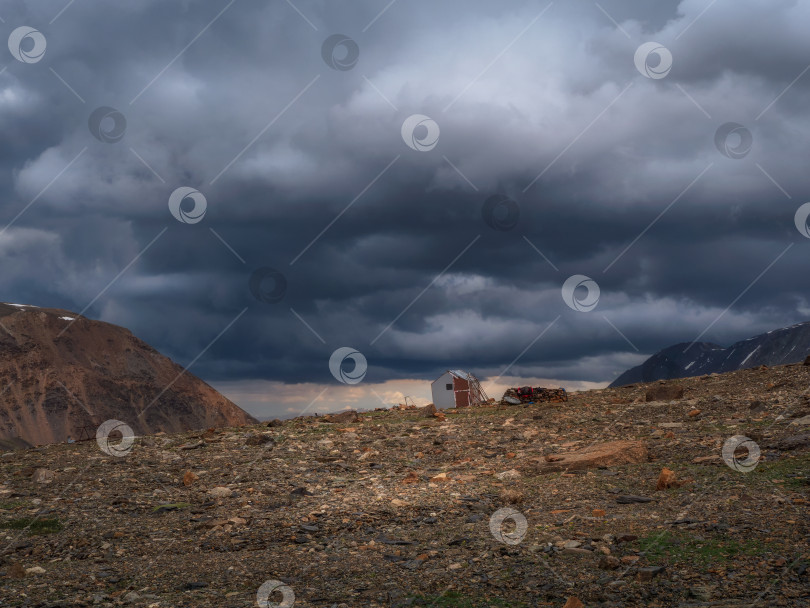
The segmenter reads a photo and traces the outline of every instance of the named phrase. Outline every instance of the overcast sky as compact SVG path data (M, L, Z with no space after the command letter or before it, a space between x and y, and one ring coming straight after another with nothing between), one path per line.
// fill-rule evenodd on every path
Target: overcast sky
M430 396L428 383L447 368L466 368L487 379L494 396L513 378L578 388L603 384L664 346L697 339L724 344L809 318L807 269L810 240L796 228L796 211L809 199L807 176L810 99L810 3L795 0L569 1L516 2L243 0L104 2L4 1L0 28L10 40L0 67L0 265L2 300L65 308L127 327L147 341L257 415L374 405ZM356 349L367 360L367 373L359 384L343 384L330 372L329 357L341 346Z

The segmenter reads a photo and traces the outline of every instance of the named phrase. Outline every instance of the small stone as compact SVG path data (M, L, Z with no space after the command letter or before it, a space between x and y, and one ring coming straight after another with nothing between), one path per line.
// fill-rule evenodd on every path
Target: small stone
M621 562L625 564L633 564L639 560L639 556L631 555L628 555L621 557Z
M179 450L192 450L200 448L206 445L205 441L201 440L194 443L188 443L180 446Z
M653 566L651 567L647 567L639 568L637 574L637 580L641 582L649 582L656 576L665 570L665 567L661 566Z
M43 568L39 566L35 566L30 568L25 569L25 573L28 574L38 575L45 574L46 570Z
M621 564L620 560L615 557L606 555L599 558L598 568L605 570L614 570L619 568Z
M183 483L186 487L190 486L199 478L196 474L189 470L187 470L183 477Z
M595 517L603 517L606 515L606 511L601 509L594 509L591 514Z
M652 498L642 496L632 495L621 495L616 498L616 502L620 504L644 503L648 503L652 501Z
M500 480L509 480L516 479L521 477L521 473L514 469L504 471L495 475L496 478Z
M419 476L416 472L412 471L400 482L406 484L411 484L420 482Z
M390 504L395 507L404 507L409 505L409 503L405 501L400 499L395 498L391 500Z
M127 603L133 603L139 600L140 599L140 595L134 591L129 592L123 596L123 601Z
M689 588L688 595L702 602L710 602L712 595L712 591L710 587L704 586L694 586Z
M208 491L209 495L215 498L227 498L232 496L233 492L232 490L226 487L222 486L217 486Z
M700 415L703 412L699 409L692 409L692 410L688 412L688 416L694 418Z
M32 480L36 483L46 484L50 483L54 480L55 476L54 471L48 469L40 468L35 470L32 476Z
M671 470L667 468L663 468L660 473L655 490L659 491L671 488L677 486L677 479L675 473Z
M801 426L806 426L810 425L810 414L792 421L790 424L792 425Z
M500 492L500 497L505 503L512 504L518 504L522 503L525 497L524 493L518 490L511 489L505 488Z
M574 540L567 540L563 545L564 548L577 548L582 546L582 543L578 541Z
M569 596L563 608L584 608L585 604L575 596Z

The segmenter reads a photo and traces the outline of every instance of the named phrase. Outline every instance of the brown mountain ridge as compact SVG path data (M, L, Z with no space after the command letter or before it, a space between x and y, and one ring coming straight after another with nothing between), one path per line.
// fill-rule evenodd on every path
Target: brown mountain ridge
M85 318L66 310L0 303L0 442L13 446L45 444L92 437L100 424L112 418L124 422L138 435L255 423L255 419L208 385L122 327Z

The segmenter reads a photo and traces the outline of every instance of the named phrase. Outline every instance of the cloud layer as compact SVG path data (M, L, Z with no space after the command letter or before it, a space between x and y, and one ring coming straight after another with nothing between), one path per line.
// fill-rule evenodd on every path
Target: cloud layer
M806 199L810 42L805 33L810 7L801 1L639 2L522 4L395 2L386 10L374 2L139 2L135 7L76 2L60 13L47 1L4 4L2 31L8 36L20 26L36 28L48 42L41 60L25 64L8 52L0 78L0 191L0 255L3 299L67 308L124 326L180 362L201 376L218 383L334 383L327 364L334 349L349 345L366 354L369 384L435 376L448 367L463 367L494 379L501 374L603 383L664 345L697 338L724 343L807 318L808 294L804 281L809 242L794 226L794 212ZM599 305L586 314L565 306L560 288L574 274L590 276L600 287ZM181 186L199 190L208 205L200 222L183 224L169 213L169 196ZM654 41L671 53L672 66L663 78L646 78L633 63L638 47ZM250 278L261 267L281 272L287 288L268 278L253 285L284 297L263 303L251 293ZM425 151L406 146L402 125L415 114L427 116L412 133ZM104 105L121 113L93 122L93 111ZM716 132L727 122L742 126L717 143ZM345 37L333 50L323 43L336 33ZM495 194L512 204L485 204ZM644 65L664 69L652 54Z

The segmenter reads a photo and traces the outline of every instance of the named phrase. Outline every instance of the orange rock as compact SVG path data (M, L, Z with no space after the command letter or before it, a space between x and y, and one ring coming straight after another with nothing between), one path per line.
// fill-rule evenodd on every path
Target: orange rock
M591 468L616 466L647 462L648 454L645 444L640 441L615 441L590 445L579 450L557 454L548 454L543 457L544 462L539 462L539 472L575 471Z
M425 417L429 417L434 416L438 413L435 405L431 403L423 407L418 409L420 416Z
M697 464L705 462L718 462L718 463L722 461L722 457L719 455L708 455L710 456L705 456L693 458L692 462Z
M189 470L187 470L183 477L183 482L184 486L190 486L199 478L196 474Z
M452 480L448 477L447 473L439 473L439 474L435 476L430 479L431 482L436 482L440 483L445 482L449 482Z
M516 457L516 454L512 452L510 452L506 454L506 458L511 459Z
M606 514L605 510L599 509L593 509L592 513L594 517L604 517Z
M402 482L403 484L407 484L418 483L419 479L418 474L412 471L404 478Z
M567 598L566 604L562 608L584 608L585 604L575 596L571 596Z
M552 510L550 513L554 515L564 513L569 512L572 510L570 509L559 509L555 510Z
M632 564L638 561L639 560L639 556L631 555L627 555L622 557L621 558L621 562L627 564Z
M698 416L703 412L699 409L692 409L688 414L689 417L693 417L693 418Z
M657 483L656 488L657 491L668 489L672 487L676 487L679 485L675 474L673 471L666 468L663 468L660 473Z

